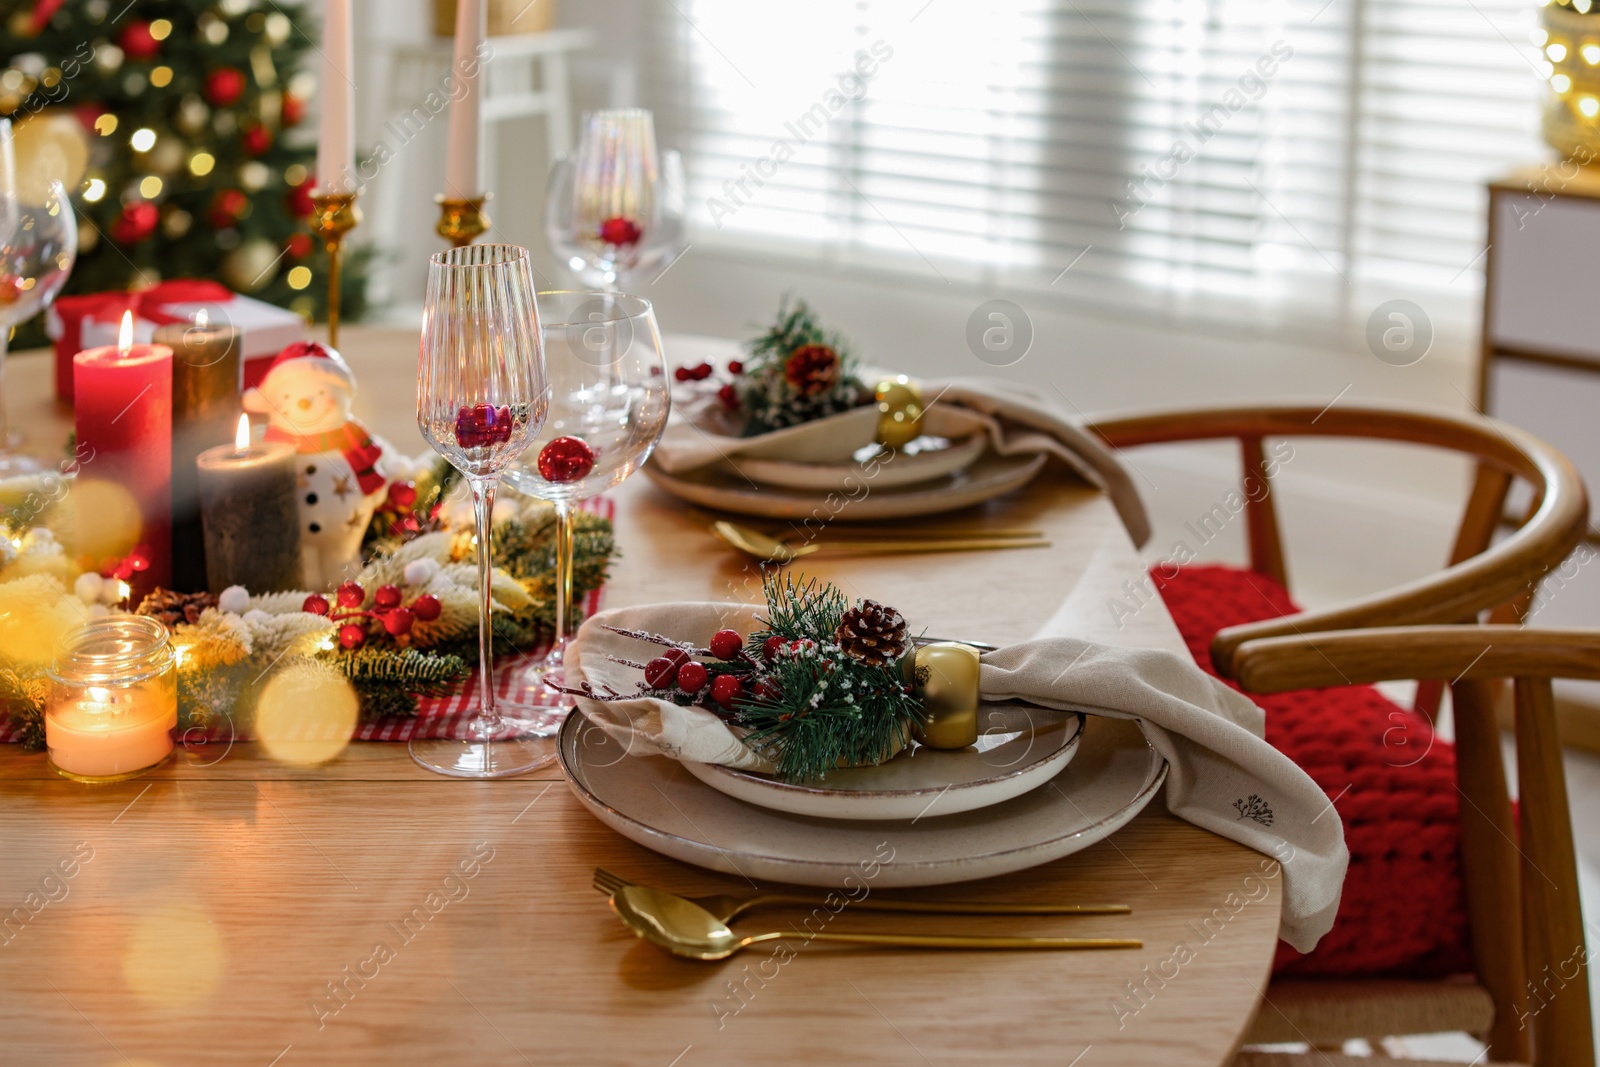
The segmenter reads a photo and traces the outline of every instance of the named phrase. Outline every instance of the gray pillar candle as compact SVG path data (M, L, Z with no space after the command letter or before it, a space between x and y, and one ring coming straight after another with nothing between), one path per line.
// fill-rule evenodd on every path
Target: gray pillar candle
M195 462L202 451L229 441L241 411L242 374L240 332L231 326L209 324L203 309L192 323L175 323L158 327L154 336L173 349L172 386L172 535L172 586L179 591L196 591L208 584Z
M279 442L248 443L248 424L241 418L241 441L213 448L201 454L196 462L209 592L219 593L230 585L242 585L253 594L291 590L300 586L301 562L295 455L292 446Z

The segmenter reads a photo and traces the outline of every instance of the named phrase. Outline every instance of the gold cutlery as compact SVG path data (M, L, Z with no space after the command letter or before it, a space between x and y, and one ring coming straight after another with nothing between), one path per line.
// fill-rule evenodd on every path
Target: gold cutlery
M762 561L787 562L823 551L832 551L862 554L884 554L1048 547L1051 542L1040 538L1002 538L972 537L956 539L850 540L828 540L799 545L792 545L756 530L726 521L717 521L711 525L711 532L725 543Z
M873 894L851 902L848 906L860 910L892 912L979 915L1073 915L1130 914L1132 909L1126 904L1063 905L1049 904L1001 904L949 901L884 900ZM682 897L659 890L652 890L658 897L679 899L703 909L714 918L725 924L752 908L773 905L824 906L821 899L796 894L778 893L758 893L742 896L720 894L696 897ZM638 884L598 866L594 871L593 888L609 897L624 889Z
M984 949L1027 949L1038 950L1140 948L1143 942L1134 939L865 933L798 932L794 930L738 935L711 913L684 898L637 885L622 886L610 899L611 907L635 935L675 955L698 960L722 960L751 945L788 938L816 941L913 948Z

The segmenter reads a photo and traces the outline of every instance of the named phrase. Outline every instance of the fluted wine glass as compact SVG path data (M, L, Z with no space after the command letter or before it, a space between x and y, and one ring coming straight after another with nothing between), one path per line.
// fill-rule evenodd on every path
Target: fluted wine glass
M627 288L631 276L658 270L685 245L685 192L681 158L676 151L658 152L651 111L626 107L585 113L578 149L556 161L547 186L546 233L554 252L580 279L583 285L618 290Z
M443 251L431 257L418 362L418 424L424 438L463 475L471 488L477 538L479 613L478 708L464 740L442 739L412 740L409 751L416 763L442 774L473 778L501 777L530 770L554 758L553 744L502 718L496 710L492 668L491 594L492 534L491 514L499 476L530 446L547 420L548 403L543 346L528 250L514 245L481 245Z
M542 662L523 668L511 691L524 693L505 712L529 732L547 736L560 727L562 694L546 683L561 684L573 587L572 512L578 503L614 488L644 463L662 436L671 404L661 339L651 303L637 296L605 292L542 292L538 295L550 389L550 414L518 462L506 471L505 481L512 489L552 502L556 515L556 632L552 650Z
M22 441L8 430L3 383L7 345L12 328L29 319L50 304L64 286L74 265L77 247L77 231L74 210L60 182L28 183L28 187L19 186L12 151L12 134L9 120L0 119L0 477L37 472L44 467L39 461L18 451Z

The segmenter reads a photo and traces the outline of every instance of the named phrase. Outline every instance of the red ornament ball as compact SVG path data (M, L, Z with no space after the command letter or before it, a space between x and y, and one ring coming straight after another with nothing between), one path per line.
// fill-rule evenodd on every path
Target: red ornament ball
M359 583L352 580L347 580L336 589L336 598L339 606L345 608L359 608L365 600L365 590Z
M478 404L459 409L455 426L457 442L463 448L490 447L508 442L512 434L513 422L509 405Z
M553 483L566 483L580 480L591 472L595 464L595 451L584 441L578 437L564 436L552 440L542 448L537 458L537 465L540 475L547 481Z
M243 94L246 84L246 78L243 72L233 67L220 67L208 73L205 80L205 95L212 105L218 107L230 107L239 101Z
M714 633L709 643L709 647L713 655L719 660L733 660L738 657L744 642L743 636L733 629L723 629Z
M409 609L402 607L398 607L383 615L383 623L386 630L390 635L397 636L408 634L414 623L414 613Z
M386 584L377 588L374 595L375 609L380 612L390 611L399 608L403 598L401 589L397 586L390 584Z
M366 633L362 626L354 623L347 623L339 628L338 638L340 646L347 650L358 649L366 643Z
M731 707L738 698L743 695L744 689L743 683L737 676L730 674L722 674L717 677L712 684L711 694L714 701L724 707Z
M273 140L272 131L263 125L255 125L245 130L241 138L241 144L244 150L248 155L255 156L263 155L271 148Z
M313 241L309 234L303 233L295 233L288 238L285 245L287 253L295 259L303 259L313 251Z
M599 228L599 236L604 243L614 246L630 246L638 243L642 235L642 230L633 220L622 217L612 217L602 222Z
M314 178L308 178L298 185L291 187L286 195L286 204L291 214L298 218L308 218L315 213L315 205L312 199L312 190L314 186Z
M670 684L677 669L677 664L665 657L659 657L649 661L644 668L644 678L647 685L652 688L662 688Z
M212 200L208 214L209 220L216 228L227 228L236 224L248 206L248 200L244 193L237 189L225 189L218 192Z
M143 200L135 200L125 205L121 213L110 227L110 235L115 242L122 245L132 245L143 241L153 234L159 222L159 210L153 203Z
M774 635L768 637L763 644L763 658L769 662L775 659L786 643L784 638Z
M304 101L292 94L285 94L282 99L280 115L282 125L287 128L297 125L302 121L305 116L306 107Z
M705 687L709 678L709 673L703 665L697 662L691 661L684 664L677 669L676 682L679 688L688 693L696 693Z
M151 34L150 23L145 21L135 21L127 25L119 36L118 44L127 58L138 61L147 61L152 59L160 52L160 42Z
M314 593L306 597L302 607L302 611L320 616L327 616L330 611L330 605L328 600L324 595Z
M404 482L396 482L389 485L387 495L389 502L399 508L409 508L414 504L417 496L415 487L412 483Z
M438 597L431 594L422 594L413 600L410 611L418 619L425 622L430 622L437 619L440 615L442 610L442 605Z

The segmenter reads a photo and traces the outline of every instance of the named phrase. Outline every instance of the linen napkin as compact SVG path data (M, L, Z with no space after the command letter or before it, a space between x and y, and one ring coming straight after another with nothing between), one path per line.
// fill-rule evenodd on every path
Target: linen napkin
M1334 922L1348 860L1340 818L1320 788L1295 764L1263 740L1264 714L1252 701L1201 671L1188 657L1165 651L1114 647L1070 637L1046 637L983 654L979 685L984 701L1018 699L1043 706L1137 721L1148 741L1170 765L1165 791L1172 814L1277 859L1283 872L1284 900L1280 936L1301 952L1309 952ZM640 672L609 657L639 661L653 656L650 644L610 631L607 626L665 634L704 646L716 630L726 627L749 631L761 607L730 603L672 603L609 610L587 619L566 656L570 677L624 695L635 692ZM580 696L576 706L634 754L655 754L758 771L773 769L710 711L645 697L601 701Z
M1148 516L1127 469L1103 441L1057 409L1031 398L1013 383L995 379L956 379L921 383L929 411L941 405L965 409L977 416L994 450L1001 455L1048 454L1109 496L1136 546L1142 546L1151 534ZM731 462L767 444L771 435L736 437L716 406L707 401L681 403L675 395L671 420L651 459L669 473L681 473L723 461ZM846 412L807 425L844 424L858 413Z

